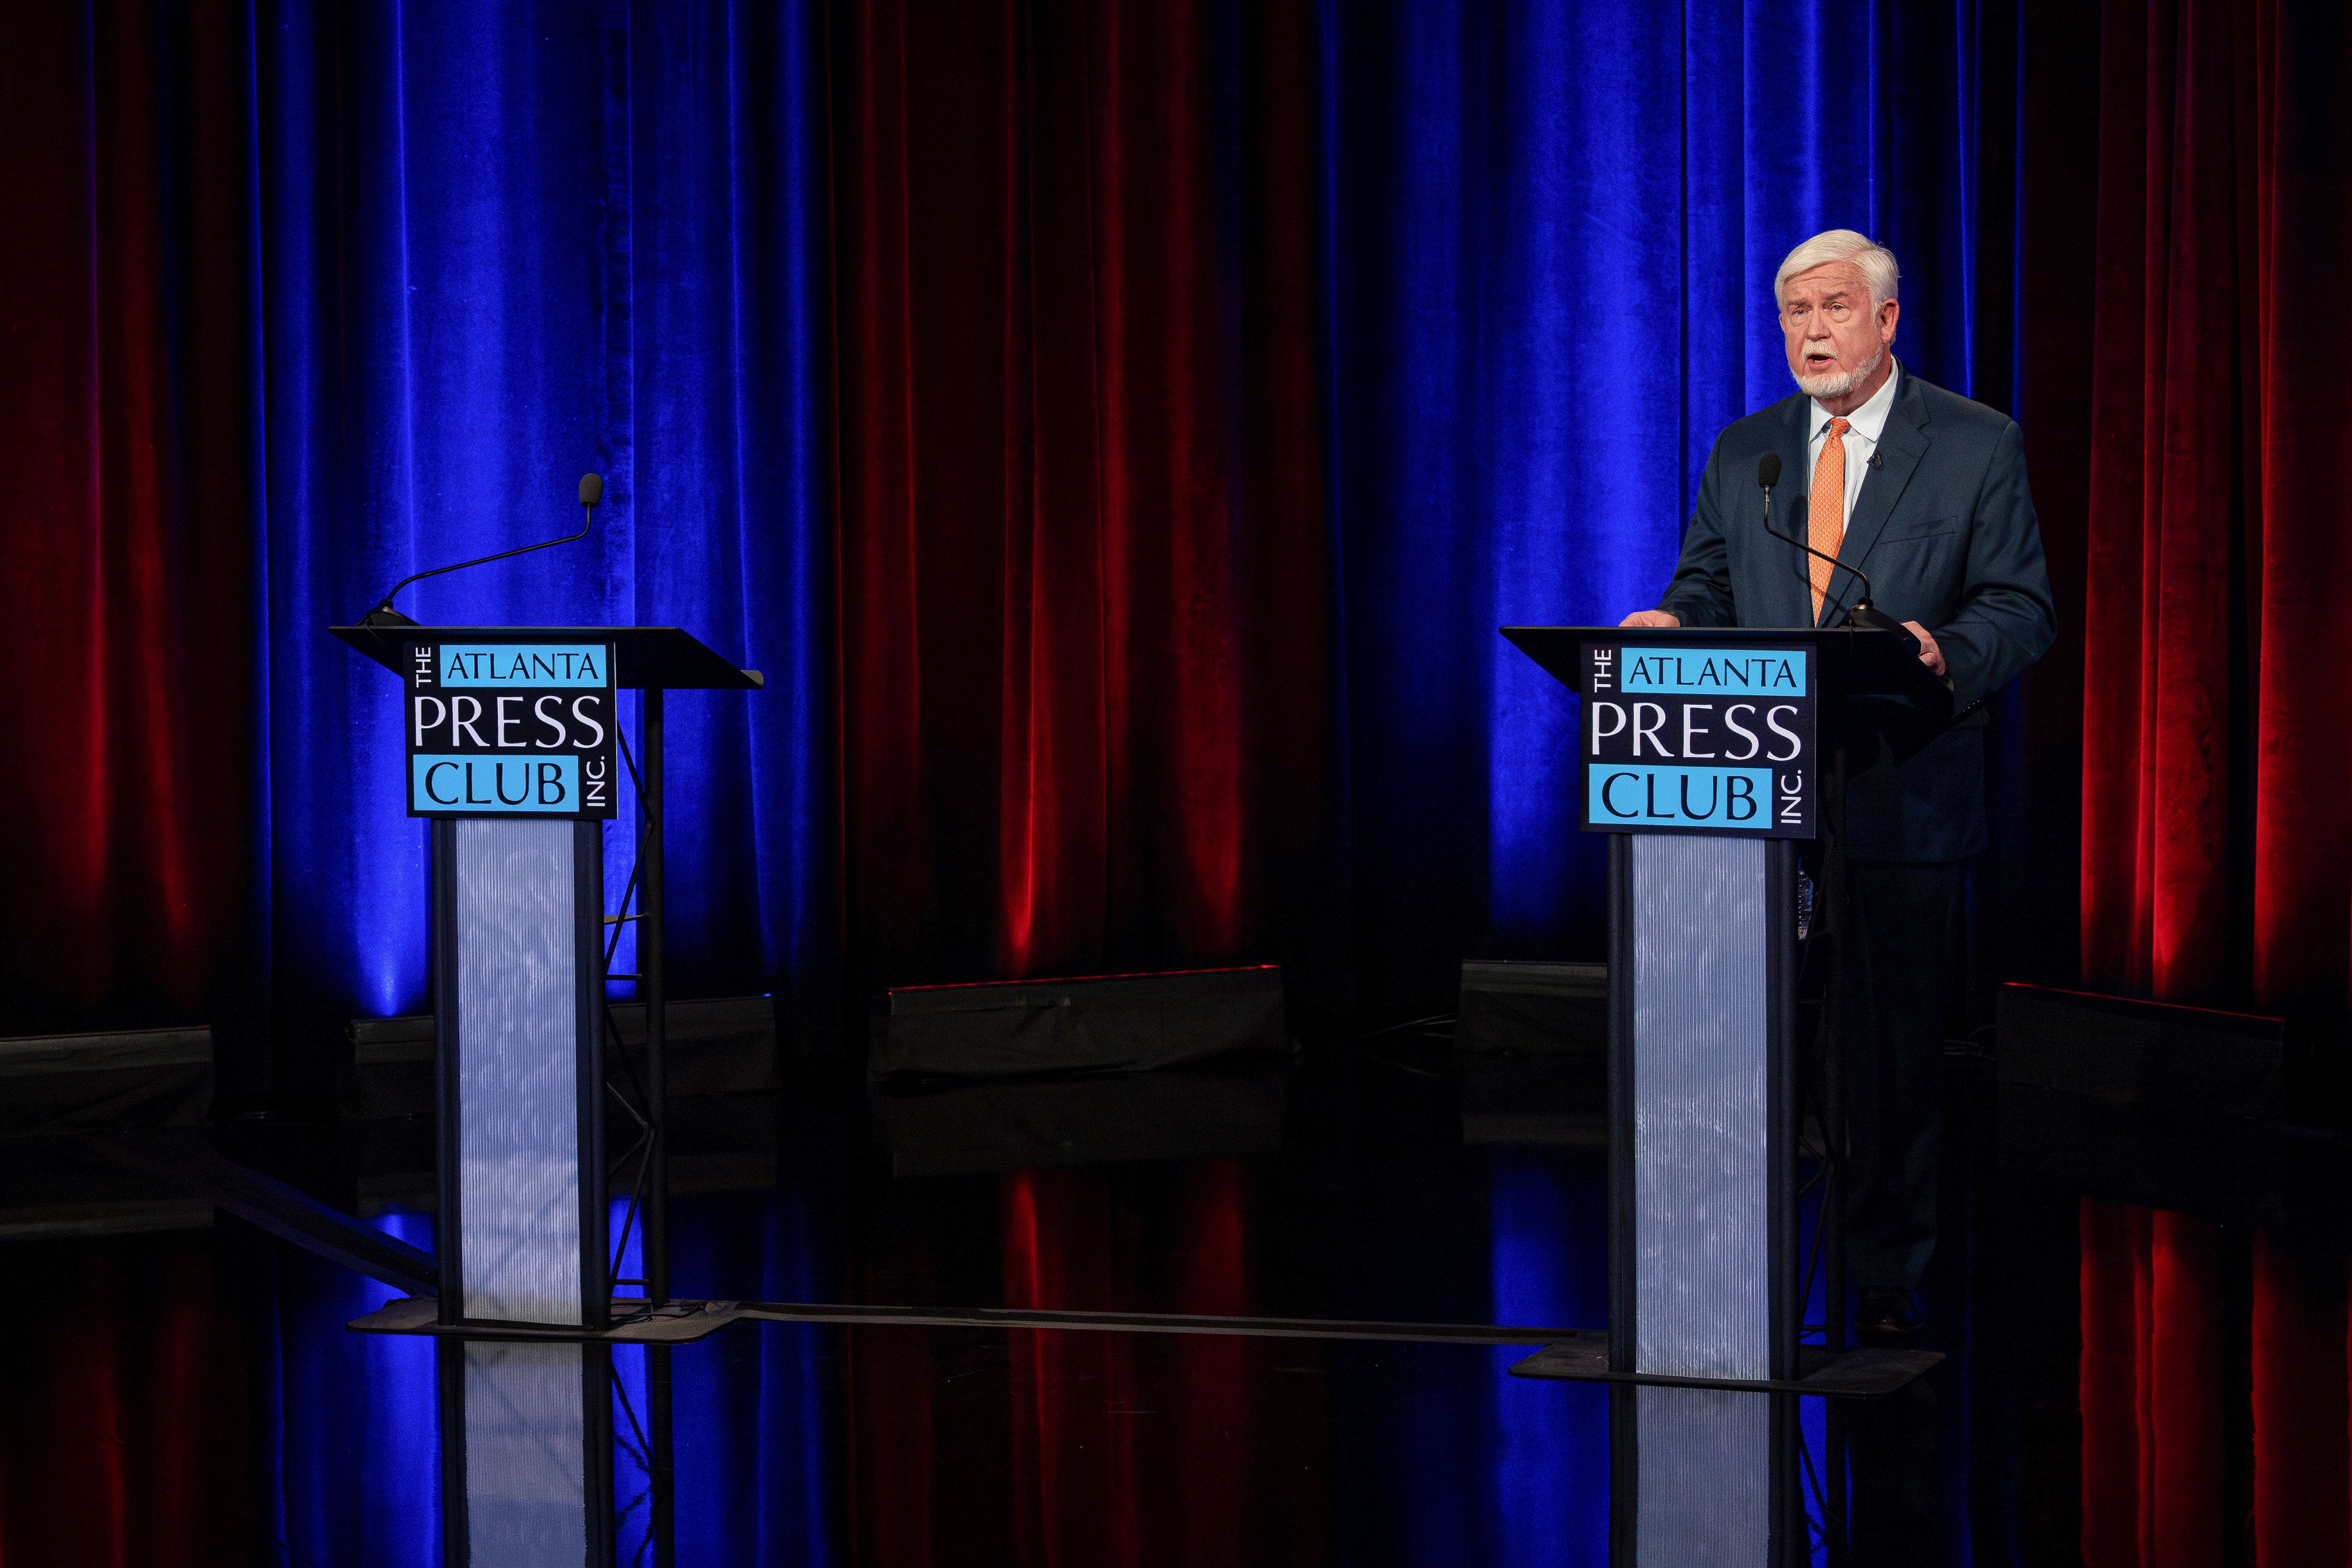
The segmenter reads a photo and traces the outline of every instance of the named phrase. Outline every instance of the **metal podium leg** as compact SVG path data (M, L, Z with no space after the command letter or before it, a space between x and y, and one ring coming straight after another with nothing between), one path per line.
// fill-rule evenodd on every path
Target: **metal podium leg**
M655 687L643 691L642 725L643 747L642 808L645 821L639 863L645 891L638 933L638 966L646 1011L646 1111L653 1126L646 1183L643 1256L646 1299L656 1305L669 1300L666 1044L665 720L665 692ZM651 1528L656 1568L674 1566L674 1457L671 1439L673 1391L670 1347L650 1345L646 1352Z
M667 1301L669 1290L667 1233L666 1026L666 891L664 842L664 784L665 693L650 688L642 693L643 766L640 873L645 886L637 939L641 994L646 1008L646 1110L653 1129L646 1175L643 1255L647 1300L657 1305Z
M1831 1352L1846 1349L1848 1281L1845 1215L1851 1163L1845 1113L1843 1035L1845 952L1852 916L1849 873L1843 840L1847 752L1836 750L1829 776L1829 802L1822 819L1831 826L1818 896L1827 921L1830 964L1817 1038L1822 1047L1820 1122L1824 1152L1823 1192L1817 1223L1823 1228L1823 1344ZM1843 1492L1843 1473L1834 1485Z

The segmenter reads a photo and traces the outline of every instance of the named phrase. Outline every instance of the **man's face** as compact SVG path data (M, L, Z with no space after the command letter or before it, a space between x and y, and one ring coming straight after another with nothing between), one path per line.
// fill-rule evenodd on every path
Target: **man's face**
M1889 299L1873 310L1868 283L1857 263L1841 260L1822 265L1791 278L1784 287L1780 318L1790 367L1801 388L1812 397L1835 398L1855 389L1875 370L1895 336L1899 304Z

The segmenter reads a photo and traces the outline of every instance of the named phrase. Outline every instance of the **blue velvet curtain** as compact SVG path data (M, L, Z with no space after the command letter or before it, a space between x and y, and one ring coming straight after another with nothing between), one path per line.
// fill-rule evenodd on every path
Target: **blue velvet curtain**
M2006 406L2011 399L2015 8L1961 0L1801 0L1759 7L1699 0L1680 6L1375 0L1327 10L1329 442L1346 597L1356 906L1372 1000L1441 994L1451 956L1600 955L1601 845L1575 827L1573 703L1494 631L1502 624L1605 624L1654 603L1674 560L1709 444L1726 423L1790 393L1769 285L1781 255L1811 232L1850 226L1890 242L1906 272L1898 357L1932 382Z
M268 586L261 679L270 960L289 1023L424 1005L424 837L381 760L397 728L395 683L325 635L410 571L572 531L578 475L603 472L607 496L589 541L411 588L400 606L422 621L678 625L768 679L763 692L674 695L668 708L672 962L681 991L807 970L831 931L831 532L827 502L823 31L813 7L709 0L485 5L438 0L330 8L291 1L260 7L257 36L258 425L264 446L257 568ZM608 837L608 900L626 876L635 822Z

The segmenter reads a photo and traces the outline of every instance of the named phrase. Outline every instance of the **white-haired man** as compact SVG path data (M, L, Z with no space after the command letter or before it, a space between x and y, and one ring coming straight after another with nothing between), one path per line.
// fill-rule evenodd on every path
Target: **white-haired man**
M1981 700L2042 656L2054 637L2054 616L2018 427L2005 415L1925 383L1895 362L1898 271L1893 254L1859 233L1840 228L1813 237L1789 253L1773 282L1788 363L1800 392L1726 428L1710 455L1677 567L1656 608L1627 616L1625 626L1825 626L1839 625L1860 591L1854 575L1765 531L1759 458L1780 458L1776 530L1801 531L1813 548L1868 573L1876 606L1906 626L1966 718L1899 762L1882 738L1849 749L1843 825L1848 920L1841 937L1838 1033L1845 1067L1852 1163L1845 1205L1852 1278L1864 1295L1856 1331L1868 1341L1904 1341L1919 1327L1918 1288L1934 1247L1943 1014L1965 862L1985 845Z

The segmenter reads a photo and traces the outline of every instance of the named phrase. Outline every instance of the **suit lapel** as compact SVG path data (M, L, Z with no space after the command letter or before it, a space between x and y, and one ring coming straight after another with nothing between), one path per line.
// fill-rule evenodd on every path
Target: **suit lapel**
M1840 561L1861 567L1927 449L1926 401L1910 374L1898 370L1901 381L1877 445L1881 468L1866 475L1838 552ZM1860 582L1849 572L1835 573L1818 625L1833 625L1862 595Z

